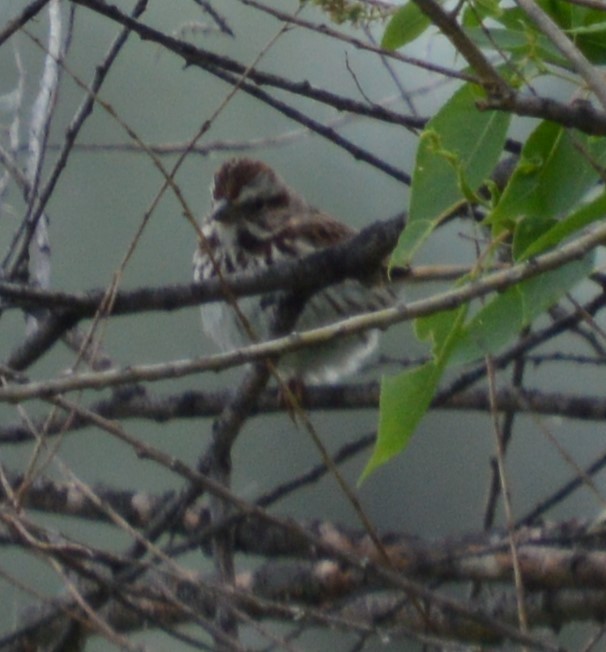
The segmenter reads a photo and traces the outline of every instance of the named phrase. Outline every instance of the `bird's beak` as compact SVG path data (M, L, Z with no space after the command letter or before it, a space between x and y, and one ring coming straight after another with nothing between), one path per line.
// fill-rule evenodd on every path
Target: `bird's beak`
M233 207L231 203L226 199L222 199L217 201L216 201L212 208L211 217L212 220L222 223L230 221L233 214Z

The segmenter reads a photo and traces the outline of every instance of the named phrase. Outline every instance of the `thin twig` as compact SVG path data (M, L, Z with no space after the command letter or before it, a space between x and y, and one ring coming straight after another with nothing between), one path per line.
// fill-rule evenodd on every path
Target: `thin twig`
M490 402L490 413L492 420L497 452L496 457L505 514L505 518L508 535L508 540L511 556L515 587L518 619L520 630L524 633L528 633L529 629L528 614L527 614L524 582L518 553L509 485L505 464L505 450L502 433L499 422L496 404L496 390L495 367L489 355L486 360Z

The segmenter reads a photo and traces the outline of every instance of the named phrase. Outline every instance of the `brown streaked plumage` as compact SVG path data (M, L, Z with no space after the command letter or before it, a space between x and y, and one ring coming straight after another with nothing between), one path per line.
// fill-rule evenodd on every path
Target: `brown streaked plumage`
M223 274L255 270L273 265L281 261L296 259L351 238L357 231L312 207L263 162L244 158L235 158L224 163L216 172L211 190L213 202L211 213L202 223L202 231L206 239L206 245L201 244L194 255L194 279L200 281L217 275L216 264ZM340 378L357 370L376 348L378 332L370 331L288 354L280 360L279 369L287 376L308 383L335 382ZM382 273L369 273L367 283L352 279L330 286L314 294L306 303L296 325L296 330L305 330L330 323L346 317L386 307L395 301L395 294L381 282ZM202 306L202 327L222 350L229 350L250 344L250 337L231 306L223 301ZM238 305L259 339L268 338L280 293L240 299ZM205 252L205 246L212 249L212 257Z

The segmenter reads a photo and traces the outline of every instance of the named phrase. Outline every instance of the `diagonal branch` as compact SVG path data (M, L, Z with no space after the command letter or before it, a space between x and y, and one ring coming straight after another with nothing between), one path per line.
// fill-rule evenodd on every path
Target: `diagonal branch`
M0 33L0 47L16 32L20 30L23 26L38 14L50 0L34 0L23 9L20 14L6 24L5 28Z

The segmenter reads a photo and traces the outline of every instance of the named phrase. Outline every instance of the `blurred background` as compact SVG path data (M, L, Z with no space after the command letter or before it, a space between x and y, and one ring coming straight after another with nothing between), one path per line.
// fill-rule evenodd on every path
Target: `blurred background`
M209 208L209 186L214 169L237 153L263 159L312 203L357 228L407 209L408 187L244 93L237 93L220 113L199 143L206 151L189 153L175 178L193 213L201 217ZM80 292L107 286L164 180L147 155L138 149L121 124L98 105L80 135L50 203L51 288ZM432 538L480 529L495 444L488 415L437 409L425 418L406 452L374 475L358 490L362 504L379 532L392 530ZM227 98L232 87L132 34L99 95L145 144L182 148ZM417 68L393 61L387 65L376 55L296 26L282 34L263 57L258 68L365 101L384 103L405 113L429 116L455 88ZM248 500L321 462L305 431L297 428L285 414L250 419L234 450L234 488ZM171 3L152 1L144 17L146 23L249 65L280 29L281 22L236 0L223 0L219 8L235 37L202 28L212 22L195 2L176 0ZM113 319L105 327L103 346L115 362L123 366L190 358L215 351L200 330L198 309ZM180 480L136 455L100 431L90 427L54 440L59 456L83 481L157 493L182 486ZM126 288L189 282L196 235L169 190L155 208L120 284ZM84 93L70 76L88 83L116 34L116 25L78 6L54 119L45 171L49 169ZM508 458L514 510L520 515L572 474L530 416L522 416ZM351 116L291 95L288 103L395 167L411 175L418 137L404 128ZM22 128L26 130L29 106L38 93L45 53L33 39L45 43L49 20L43 11L25 33L18 33L0 47L0 100L14 90L20 78L16 55L26 73ZM211 433L210 418L159 423L134 419L126 423L131 433L185 460L196 460ZM321 518L360 528L360 523L331 476L281 501L273 511L298 518ZM378 418L375 409L344 413L317 412L311 416L328 449L335 450L355 436L374 432ZM470 263L475 255L473 243L463 237L456 220L435 233L414 262L426 264ZM38 591L52 595L63 583L47 566L9 548L0 551L0 567ZM39 523L119 551L128 539L107 526L39 513L30 515ZM602 438L593 425L548 419L549 428L573 444L580 465L593 458ZM241 369L158 383L151 388L157 393L234 387ZM396 326L382 337L382 354L412 359L427 353L408 324ZM32 598L0 578L0 631L8 632ZM13 187L3 195L0 217L0 243L5 251L22 216L25 202ZM31 378L55 377L73 362L73 353L59 345L27 371ZM3 360L25 336L22 314L9 310L0 321L0 355ZM552 518L592 515L601 507L590 492L579 492L555 511ZM430 35L409 55L453 66L453 53ZM351 642L326 632L309 635L299 644L306 649L348 649ZM2 464L16 471L27 465L32 446L2 446ZM378 21L366 29L342 25L339 30L363 39L381 39L384 22ZM529 384L557 389L561 380L540 368L528 370ZM354 485L369 455L368 450L342 468L346 478ZM22 9L21 0L0 2L0 29ZM329 24L328 16L306 4L299 15L304 19ZM154 649L166 649L169 640L154 632L139 635ZM1 404L0 419L5 424L21 420L16 407ZM409 288L411 300L448 286L435 284ZM383 365L354 380L377 379L398 367ZM367 649L417 649L417 643L370 644ZM24 406L32 417L46 414L47 406L33 401ZM283 12L296 11L299 2L272 3ZM187 562L203 570L202 556L196 553ZM163 164L170 169L178 156L162 155ZM108 642L96 639L89 649L108 649ZM83 402L98 398L96 392L85 392ZM514 126L527 134L530 121ZM63 3L65 18L71 5ZM125 12L131 3L119 2ZM59 472L50 464L50 476Z

